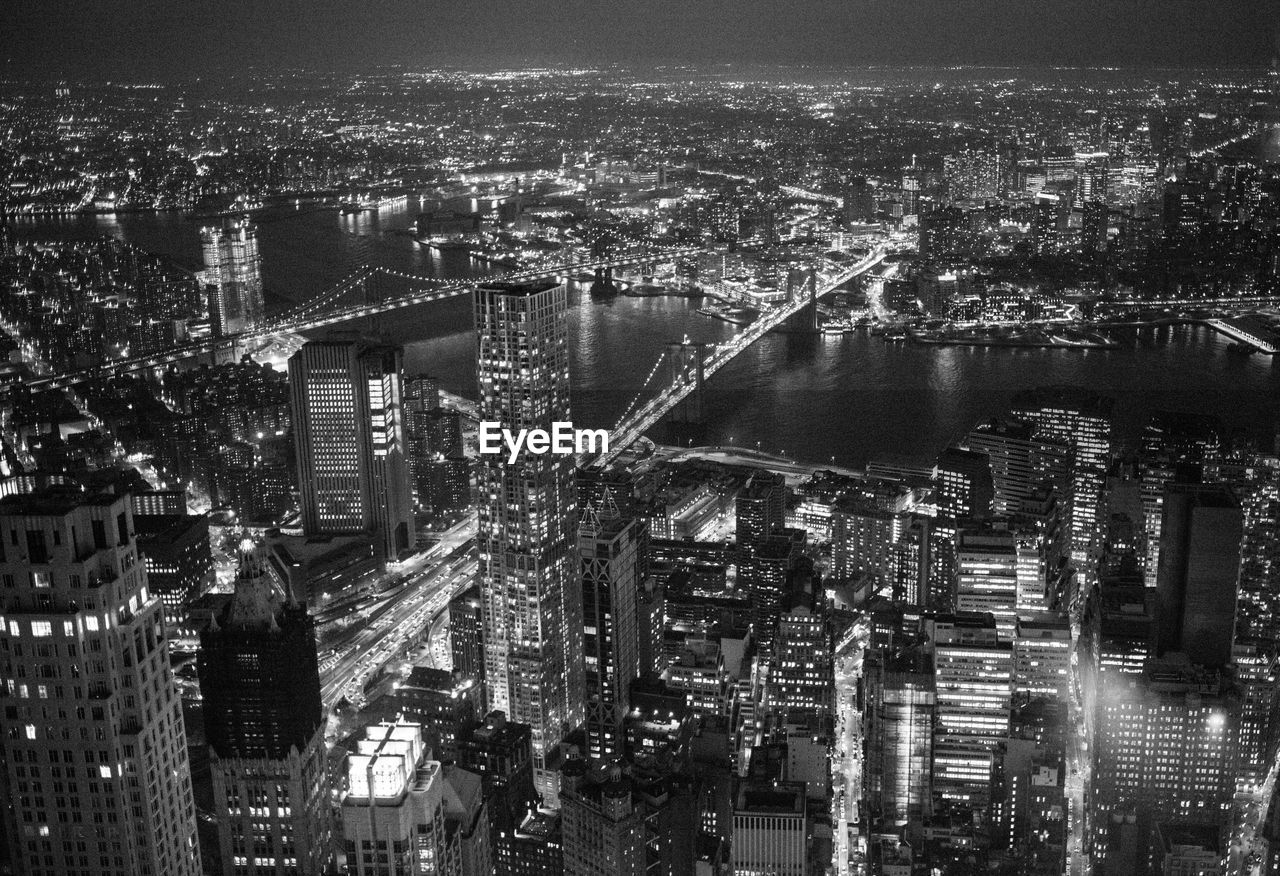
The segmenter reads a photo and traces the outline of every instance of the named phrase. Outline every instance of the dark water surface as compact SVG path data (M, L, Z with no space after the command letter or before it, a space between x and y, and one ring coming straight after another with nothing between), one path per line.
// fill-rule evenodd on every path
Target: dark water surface
M1052 382L1081 384L1115 396L1121 435L1132 435L1151 410L1164 408L1217 414L1233 425L1263 436L1274 434L1280 402L1280 357L1229 355L1226 338L1200 326L1177 326L1117 332L1120 349L1091 350L942 347L889 343L864 333L834 337L777 334L764 338L709 381L705 401L711 439L787 454L806 461L861 465L871 457L888 456L924 461L979 420L1002 412L1015 391ZM418 207L412 202L404 208L356 217L340 217L335 210L272 210L259 223L264 282L276 306L309 298L366 262L416 274L444 277L475 277L489 269L452 254L441 257L404 235ZM611 426L644 383L665 344L682 338L713 343L730 337L737 328L696 313L696 304L680 298L618 298L601 304L574 287L571 318L573 409L577 426ZM468 299L459 299L384 315L371 326L406 345L406 368L435 373L447 389L474 398L474 350ZM17 237L50 240L111 234L173 258L194 270L199 266L198 224L175 214L138 214L129 216L27 221L17 227Z

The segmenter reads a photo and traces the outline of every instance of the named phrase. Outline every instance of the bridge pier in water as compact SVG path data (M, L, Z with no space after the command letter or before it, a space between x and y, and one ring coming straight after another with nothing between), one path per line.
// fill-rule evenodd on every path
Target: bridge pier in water
M594 271L595 278L590 287L589 294L594 297L610 297L619 293L619 289L613 278L613 267L596 267Z
M806 299L805 304L798 312L783 323L783 330L792 333L817 333L820 329L817 302L817 282L816 273L812 268L802 272L794 272L788 278L788 295L793 300Z
M694 389L672 409L667 419L666 439L668 443L683 447L704 446L707 442L709 434L705 416L703 391L705 375L706 343L669 342L666 355L669 382L673 384L692 375L694 380Z

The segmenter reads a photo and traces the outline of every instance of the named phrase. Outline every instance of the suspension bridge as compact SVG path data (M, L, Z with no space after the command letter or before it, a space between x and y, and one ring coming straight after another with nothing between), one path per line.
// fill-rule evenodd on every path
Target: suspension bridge
M306 332L346 322L470 294L477 284L485 282L513 282L574 275L590 271L668 262L709 252L708 248L699 246L671 247L640 246L616 250L604 256L588 256L573 262L545 264L521 270L468 280L462 283L421 276L379 266L362 266L329 289L302 305L252 330L175 346L169 349L121 359L84 369L35 378L26 384L33 390L67 389L83 383L166 366L179 362L266 341L281 334ZM366 292L370 283L379 278L406 281L411 288L407 292L380 300L369 300ZM362 300L354 303L343 303L354 294Z
M36 378L27 383L32 390L68 389L86 382L156 368L262 341L287 333L299 333L411 307L470 294L476 285L486 282L512 282L571 276L595 270L668 262L715 251L702 246L668 247L639 246L577 261L543 265L459 283L414 275L383 267L363 266L322 294L254 330L177 346L168 350L115 361L91 368ZM883 262L889 249L882 244L854 265L835 266L828 262L811 273L807 281L784 301L762 310L758 317L728 341L718 344L672 343L660 356L610 434L610 449L606 453L578 459L581 465L605 466L617 458L640 437L694 393L701 393L703 383L764 335L776 329L832 291ZM367 285L380 276L410 283L409 291L381 300L367 300ZM348 303L353 293L363 300Z
M675 343L662 353L640 389L610 433L609 451L593 458L585 455L578 460L580 466L604 466L615 460L642 435L696 391L700 391L704 382L765 334L778 328L801 311L806 306L881 263L888 254L882 245L854 265L826 271L815 277L808 294L794 295L774 308L763 312L742 331L726 342L716 345ZM644 401L645 397L656 388L657 394ZM667 377L659 384L660 375L665 373Z

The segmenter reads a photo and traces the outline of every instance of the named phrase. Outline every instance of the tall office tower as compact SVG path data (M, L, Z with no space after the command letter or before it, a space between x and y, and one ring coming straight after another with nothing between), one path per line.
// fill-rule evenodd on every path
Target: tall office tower
M931 810L931 773L937 699L933 661L927 650L919 646L871 652L867 660L865 674L865 707L863 715L866 755L864 768L867 800L871 813L883 818L886 826L903 826L910 822L920 823Z
M504 454L483 456L479 472L478 571L483 600L488 705L531 727L536 786L548 804L554 806L558 774L551 759L565 733L582 722L582 622L575 535L577 519L573 457L526 453L511 465ZM567 289L552 282L481 284L475 294L480 419L512 430L541 429L551 432L554 422L570 422Z
M599 774L604 764L572 758L566 762L562 775L562 848L564 873L568 876L642 876L648 872L647 811L642 799L636 801L631 778L624 774L620 762L609 763L604 774Z
M1158 651L1161 655L1173 651L1183 651L1193 663L1217 667L1226 665L1231 659L1243 527L1241 507L1229 488L1222 485L1168 484L1164 493L1161 542L1157 586L1159 629Z
M374 536L377 550L384 560L392 560L413 545L414 529L407 469L401 391L402 351L400 347L373 345L356 340L338 339L307 342L288 362L304 531L313 536L365 533Z
M1138 840L1145 849L1155 821L1167 818L1220 822L1227 816L1236 787L1239 696L1230 679L1221 672L1180 662L1153 660L1141 675L1107 675L1098 702L1093 755L1091 809L1095 860L1106 862L1114 850L1106 844L1105 829L1113 814L1131 812L1137 815Z
M204 227L200 233L204 266L202 278L209 290L209 316L215 335L224 336L258 328L264 324L264 297L256 225L245 217L218 227Z
M483 795L483 783L481 777L474 772L452 765L445 765L442 771L445 782L443 787L446 835L449 846L456 846L457 876L494 876L493 850L491 845L487 803Z
M1280 692L1280 647L1276 643L1251 640L1237 641L1233 648L1233 671L1241 699L1239 742L1239 769L1237 779L1239 790L1252 793L1261 788L1274 756Z
M194 804L179 694L170 669L160 601L150 590L135 544L129 496L91 496L75 491L52 490L0 499L0 532L5 533L0 561L0 611L7 621L0 631L5 707L0 717L0 738L4 739L3 780L6 844L20 876L197 876L201 873Z
M478 586L471 586L453 598L449 604L449 636L453 672L481 683L484 678L483 622L482 597Z
M926 604L928 595L931 539L930 534L932 519L914 514L907 517L904 528L893 546L887 578L891 589L892 598L895 602L922 607Z
M412 413L423 412L434 410L440 407L441 399L438 380L433 376L421 374L414 374L405 376L404 385L404 403L407 421Z
M366 726L364 738L357 741L356 750L347 757L346 792L341 805L341 823L346 852L347 872L355 876L430 876L450 872L454 862L447 857L443 783L440 764L430 759L417 724L385 724Z
M744 781L737 790L734 802L732 820L732 874L770 874L774 876L804 876L807 872L809 817L804 783L771 781Z
M1108 194L1108 157L1105 152L1076 155L1074 207L1086 206L1096 201L1105 205Z
M620 517L607 492L599 508L588 508L580 521L578 543L582 574L581 578L587 748L589 756L608 760L623 753L622 722L630 708L630 683L640 675L640 619L637 605L647 550L644 521Z
M754 637L762 656L771 655L790 576L798 572L804 550L805 534L803 530L788 529L781 534L766 537L754 546L751 556L741 561L738 570L738 590L750 600L754 616Z
M333 855L324 724L314 624L304 606L283 597L268 572L264 558L256 552L242 556L232 599L201 634L198 668L218 830L222 872L253 876L318 875L327 871Z
M531 733L528 725L510 723L501 712L490 712L481 723L460 727L457 739L458 765L480 776L487 808L490 828L490 846L494 860L499 862L498 873L504 876L509 872L503 862L511 859L512 837L536 800L531 759Z
M1102 578L1091 597L1091 603L1082 622L1081 636L1090 642L1090 648L1101 672L1140 674L1147 660L1155 656L1157 627L1154 592L1144 586L1141 576L1132 564L1128 573Z
M995 525L961 529L957 537L956 558L957 572L955 606L957 612L990 614L994 619L1002 641L1012 641L1017 621L1019 577L1018 537L1000 522Z
M1014 642L1013 691L1015 695L1025 697L1049 697L1065 702L1068 694L1071 666L1072 641L1070 624L1066 615L1060 612L1038 612L1018 615Z
M816 715L825 723L831 716L834 690L833 661L834 643L830 617L825 609L823 592L815 590L813 576L797 576L783 607L775 644L774 667L769 680L773 689L770 695L770 703L781 719L794 715Z
M939 456L935 471L935 487L938 515L952 520L983 519L991 515L994 503L993 477L988 457L982 453L952 447L947 449Z
M735 505L736 521L736 540L740 551L749 550L765 538L780 532L784 525L785 507L785 481L782 475L771 472L754 472L736 499Z
M1045 482L1053 484L1064 497L1068 493L1071 449L1063 442L1035 438L1035 425L1025 421L1006 418L991 421L976 428L967 435L962 444L966 449L987 455L994 489L994 512L1000 516L1016 514Z
M934 799L945 805L954 805L980 813L989 801L994 752L1007 733L1010 713L1013 660L1012 643L1001 640L993 618L985 615L940 615L932 620L938 724L935 734L932 783Z
M1072 454L1069 510L1072 559L1078 564L1085 563L1098 529L1099 506L1111 448L1111 414L1114 400L1071 386L1050 386L1019 393L1012 401L1013 415L1034 424L1033 438L1061 443L1071 448Z
M139 550L145 559L149 584L161 599L165 607L166 626L174 629L185 621L188 607L214 580L214 568L207 515L147 515L135 513L134 520Z
M564 876L561 816L557 811L540 809L528 813L524 818L497 847L495 856L497 876Z
M1142 434L1140 451L1141 471L1141 498L1143 509L1143 521L1147 542L1145 554L1146 585L1155 588L1159 562L1164 491L1169 482L1197 483L1204 480L1205 469L1212 466L1221 458L1224 427L1216 417L1173 412L1158 411L1153 413Z
M1280 460L1275 457L1262 457L1255 460L1254 477L1241 487L1240 494L1244 523L1236 625L1237 636L1241 638L1280 642Z
M1050 585L1055 579L1056 563L1053 557L1051 547L1036 528L1019 528L1015 534L1016 572L1017 591L1016 607L1019 612L1034 612L1046 610L1056 602Z

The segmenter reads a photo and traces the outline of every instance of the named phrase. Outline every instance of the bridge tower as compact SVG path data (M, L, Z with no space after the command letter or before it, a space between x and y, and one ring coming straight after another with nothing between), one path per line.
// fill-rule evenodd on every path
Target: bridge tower
M789 273L787 280L788 294L792 301L805 300L805 304L794 316L787 320L787 331L806 333L814 333L819 331L817 300L817 278L815 269L809 268L802 270L794 270Z
M590 287L589 294L593 297L611 297L617 294L619 290L613 278L613 267L599 267L594 270L595 278Z
M666 357L669 382L673 384L692 375L694 379L694 388L685 399L675 406L668 417L668 429L667 440L674 445L687 447L704 445L707 440L708 431L705 419L703 389L705 375L706 343L686 341L670 342L667 346Z

